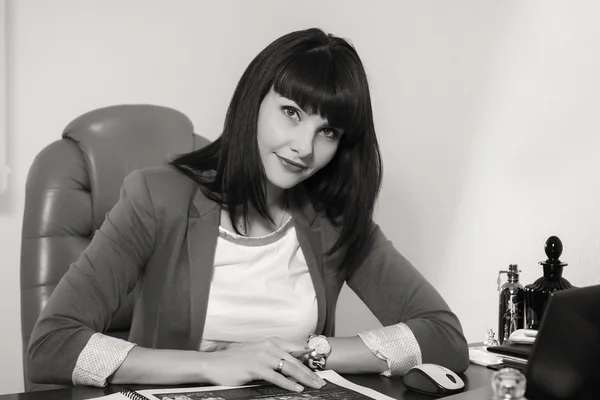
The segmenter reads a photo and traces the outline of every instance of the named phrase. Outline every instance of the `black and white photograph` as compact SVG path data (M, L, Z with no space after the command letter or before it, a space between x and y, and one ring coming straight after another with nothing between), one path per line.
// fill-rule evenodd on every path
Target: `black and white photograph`
M111 399L155 400L224 399L581 400L598 399L600 343L600 91L600 2L591 0L0 0L0 294L0 400Z

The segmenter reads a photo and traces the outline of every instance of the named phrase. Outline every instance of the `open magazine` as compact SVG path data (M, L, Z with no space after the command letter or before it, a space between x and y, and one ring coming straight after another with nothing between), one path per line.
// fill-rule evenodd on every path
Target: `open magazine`
M122 392L102 397L102 399L165 400L214 400L247 399L278 400L334 399L355 400L370 399L393 400L393 399L374 390L353 383L343 378L334 371L328 370L316 373L328 382L321 389L314 389L306 387L302 393L294 393L273 385L254 385L234 387L226 386L206 386L200 387L168 389L170 388L140 390L127 393Z

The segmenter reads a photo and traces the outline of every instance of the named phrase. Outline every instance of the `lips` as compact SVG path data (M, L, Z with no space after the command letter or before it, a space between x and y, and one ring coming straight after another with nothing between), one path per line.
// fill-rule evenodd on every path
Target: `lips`
M307 166L301 164L280 156L276 154L284 168L292 172L299 172L303 171L307 169Z

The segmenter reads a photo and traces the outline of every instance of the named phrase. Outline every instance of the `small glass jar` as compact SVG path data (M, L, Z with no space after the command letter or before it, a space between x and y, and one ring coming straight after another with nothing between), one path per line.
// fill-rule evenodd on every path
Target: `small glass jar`
M493 400L520 400L525 399L526 383L526 377L519 370L511 368L503 368L493 373L491 384L494 394Z

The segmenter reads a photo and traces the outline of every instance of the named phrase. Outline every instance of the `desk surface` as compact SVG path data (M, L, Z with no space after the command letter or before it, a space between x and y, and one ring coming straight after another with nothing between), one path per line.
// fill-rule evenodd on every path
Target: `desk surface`
M65 399L78 400L89 399L117 392L123 387L115 384L104 388L79 387L46 391L0 395L0 400L54 400ZM433 397L412 392L407 390L399 378L392 379L381 377L377 375L344 375L345 378L357 384L371 388L396 399L409 400L431 400ZM472 364L463 376L466 385L465 392L446 398L454 400L482 400L489 392L490 382L493 371L477 365ZM151 388L154 386L137 386L127 385L133 388Z

